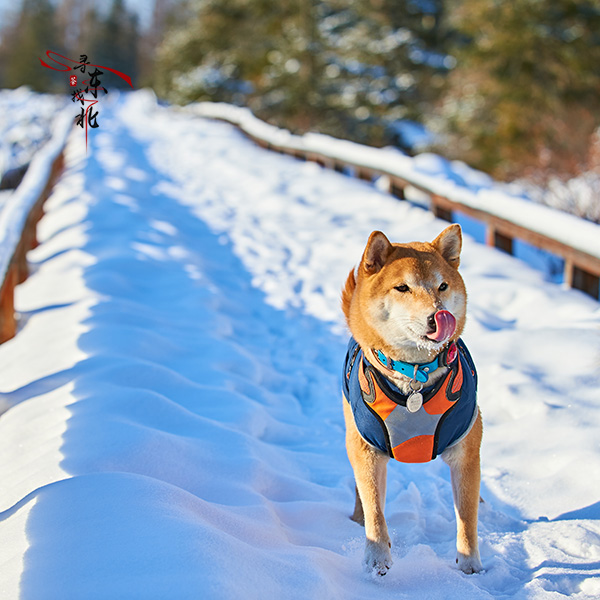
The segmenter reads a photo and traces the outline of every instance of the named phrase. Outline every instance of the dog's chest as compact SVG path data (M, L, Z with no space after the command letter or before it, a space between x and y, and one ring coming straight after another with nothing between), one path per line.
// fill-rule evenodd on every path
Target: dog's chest
M410 405L410 395L404 395L377 372L364 357L357 343L351 338L345 362L343 380L344 394L352 409L358 430L366 442L400 462L418 463L433 460L447 448L455 444L468 433L477 416L476 393L477 382L475 368L465 345L459 340L459 355L450 367L448 374L430 388L424 390L420 406L416 409Z

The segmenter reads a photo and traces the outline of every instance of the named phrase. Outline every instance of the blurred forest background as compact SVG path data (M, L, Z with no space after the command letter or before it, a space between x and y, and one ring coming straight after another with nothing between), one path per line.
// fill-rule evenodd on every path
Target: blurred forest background
M522 178L543 186L552 181L585 177L592 190L598 214L586 217L600 221L600 0L154 0L151 22L141 25L138 16L120 0L25 0L3 16L0 26L0 87L11 88L26 85L38 91L69 93L65 76L41 67L39 60L50 49L75 59L84 53L92 63L109 66L131 75L135 88L152 87L159 98L176 104L208 99L248 106L260 118L298 133L317 131L371 145L395 145L409 152L432 150L450 159L459 159L504 181ZM104 85L115 88L124 84L115 78Z

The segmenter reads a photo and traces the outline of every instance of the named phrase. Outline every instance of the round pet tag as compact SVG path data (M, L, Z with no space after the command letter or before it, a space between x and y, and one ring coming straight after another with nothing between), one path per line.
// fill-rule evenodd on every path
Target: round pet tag
M406 407L409 412L414 413L420 409L423 404L423 397L421 393L417 392L413 392L407 399L406 403Z

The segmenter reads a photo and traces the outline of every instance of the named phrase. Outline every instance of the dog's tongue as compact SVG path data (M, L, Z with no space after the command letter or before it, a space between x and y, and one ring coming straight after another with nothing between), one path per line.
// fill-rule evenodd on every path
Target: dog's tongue
M428 338L438 342L443 341L449 338L454 334L456 327L456 321L453 315L449 311L443 310L439 310L434 316L436 327L435 331L427 335Z

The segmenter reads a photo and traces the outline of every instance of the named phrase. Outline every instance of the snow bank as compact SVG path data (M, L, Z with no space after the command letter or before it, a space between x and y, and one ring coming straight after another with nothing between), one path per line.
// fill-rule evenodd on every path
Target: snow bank
M52 135L52 128L56 115L68 100L63 96L34 93L26 87L22 87L15 89L0 89L0 177L7 171L28 164L34 155Z

